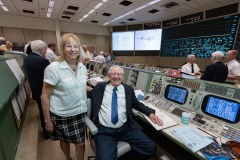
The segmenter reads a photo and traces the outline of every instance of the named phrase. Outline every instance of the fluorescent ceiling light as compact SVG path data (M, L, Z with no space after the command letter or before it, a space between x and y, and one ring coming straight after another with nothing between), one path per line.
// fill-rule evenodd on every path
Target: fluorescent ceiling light
M48 8L48 11L47 12L51 13L53 9L52 8Z
M109 0L102 0L103 3L104 1L104 3L108 1Z
M93 9L88 12L89 15L95 11L95 9Z
M108 22L107 22L102 25L106 25L110 23Z
M9 11L6 6L1 6L4 11Z
M4 5L2 1L0 0L0 4L1 6Z
M47 17L51 17L51 13L47 13Z
M150 5L152 5L162 0L152 0L154 1L147 3Z
M54 4L54 0L50 0L49 3L49 7L53 8Z
M84 20L84 18L82 18L79 20L80 22Z
M103 5L104 3L101 2L95 6L94 9L97 9Z
M83 16L84 19L88 17L90 15L87 14Z
M130 14L133 14L138 11L150 6L156 3L162 1L160 0L154 0L137 8L133 10L118 17L109 22L104 23L104 24L108 23L107 24L111 22L113 22L126 16Z

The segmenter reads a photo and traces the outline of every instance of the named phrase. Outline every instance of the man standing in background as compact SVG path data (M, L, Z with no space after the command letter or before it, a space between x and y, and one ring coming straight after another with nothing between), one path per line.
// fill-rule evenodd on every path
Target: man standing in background
M223 59L224 55L221 51L215 51L212 55L211 60L213 64L208 65L202 77L201 78L202 80L206 80L209 81L222 83L225 82L226 79L228 74L228 70L227 66L222 63L221 60Z
M236 60L238 56L238 51L236 50L231 50L227 52L226 55L225 59L227 63L226 64L228 68L228 75L226 81L226 82L235 84L239 89L240 87L240 65L238 61Z
M87 45L82 45L82 48L86 56L84 60L87 61L91 60L92 58L90 52L88 50Z
M50 63L54 62L55 61L59 60L59 59L55 53L56 48L56 44L54 43L49 43L48 46L46 56L45 54L46 59L48 59Z
M45 128L45 126L44 117L42 107L41 98L43 82L44 71L46 67L50 64L48 60L45 58L46 50L47 52L47 47L46 43L40 40L34 40L33 42L32 40L30 46L31 44L32 53L31 53L27 56L24 58L24 62L23 66L29 82L32 93L32 97L34 101L35 99L38 105L40 118L41 122L41 126L43 130L43 135L44 139L48 139L51 137Z

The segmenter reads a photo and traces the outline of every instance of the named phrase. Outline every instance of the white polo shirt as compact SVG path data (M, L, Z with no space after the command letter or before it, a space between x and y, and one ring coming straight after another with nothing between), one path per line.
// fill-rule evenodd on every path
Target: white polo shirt
M67 61L60 62L56 61L47 66L44 72L44 82L54 86L54 89L52 94L50 97L50 111L55 114L64 117L71 116L86 112L87 110L87 97L86 92L87 74L87 70L85 66L81 63L78 63L78 68L77 75L75 75L66 62Z

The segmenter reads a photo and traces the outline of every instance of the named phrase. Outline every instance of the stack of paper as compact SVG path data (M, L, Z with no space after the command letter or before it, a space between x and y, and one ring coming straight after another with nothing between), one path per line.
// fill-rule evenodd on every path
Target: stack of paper
M159 117L163 122L163 124L164 125L160 126L152 122L148 116L144 115L145 117L151 124L156 130L160 130L170 127L177 125L178 125L178 122L177 122L173 119L166 113L162 111L160 111L154 114Z
M179 140L193 152L195 152L199 150L213 142L212 140L204 136L197 132L193 129L189 127L182 127L180 128L175 128L171 129L172 134L176 136Z

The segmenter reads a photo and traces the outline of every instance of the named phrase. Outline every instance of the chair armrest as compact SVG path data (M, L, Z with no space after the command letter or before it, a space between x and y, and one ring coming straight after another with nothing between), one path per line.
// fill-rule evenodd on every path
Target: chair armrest
M140 112L134 109L132 109L132 112L134 116L138 116Z
M98 129L88 116L86 114L85 119L85 123L86 125L89 129L92 135L96 135L98 133Z

